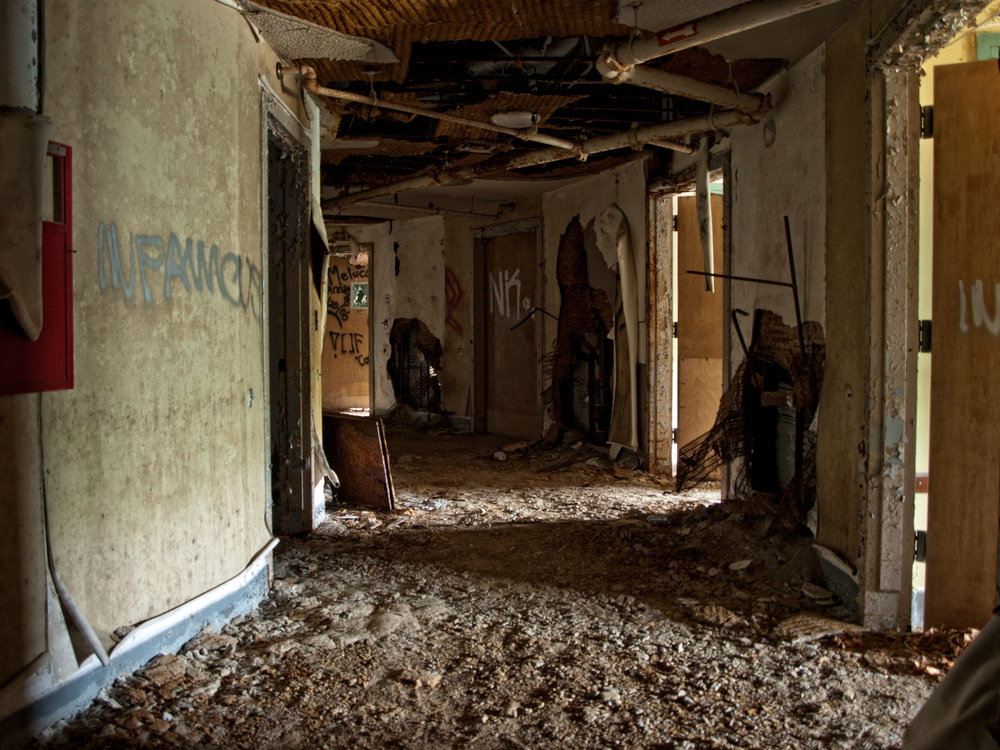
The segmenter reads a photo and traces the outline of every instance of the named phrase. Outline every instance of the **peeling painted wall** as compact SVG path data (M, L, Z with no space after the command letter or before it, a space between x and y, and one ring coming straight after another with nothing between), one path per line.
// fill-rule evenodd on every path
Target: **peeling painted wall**
M638 370L644 370L648 355L646 265L648 244L647 197L644 159L640 158L604 172L583 179L570 185L546 193L543 197L543 270L544 308L558 316L560 305L560 292L555 273L560 239L572 219L578 215L585 230L593 219L613 205L617 205L624 215L629 229L636 281L638 325L637 336L637 354ZM556 331L555 321L541 317L544 327L542 337L545 347L543 354L551 353ZM641 446L646 426L642 414L643 386L637 389L639 442ZM543 425L547 428L552 416L546 413Z
M371 313L374 317L373 349L374 357L374 408L376 412L388 411L396 402L386 366L391 350L389 334L396 319L417 318L423 322L434 336L443 342L445 333L445 219L439 215L378 225L380 233L385 232L376 244L372 272L372 304Z
M171 3L53 0L47 4L47 112L53 119L52 139L73 146L75 389L0 399L0 461L5 513L16 513L23 528L17 545L0 545L2 611L32 608L24 623L37 636L40 598L41 475L44 479L54 559L68 588L99 635L151 617L195 597L241 571L271 535L265 525L265 410L263 406L261 277L266 273L261 247L261 111L258 69L274 71L274 54L256 42L244 19L219 3L189 0ZM16 660L22 668L38 648L37 637L22 646ZM27 591L9 577L21 570Z
M732 215L730 226L732 233L731 274L789 282L790 276L783 216L789 218L803 321L815 320L825 327L826 234L824 136L825 124L824 75L825 49L821 46L784 74L772 80L764 89L772 93L774 107L763 122L752 127L733 128L731 135L732 161L731 183ZM767 309L780 314L787 325L795 325L794 298L789 288L736 281L732 283L732 307L754 314L756 309ZM732 364L737 365L744 355L733 339Z
M478 297L474 290L472 221L462 217L447 217L445 221L445 269L444 280L445 324L441 375L442 405L445 412L468 417L472 413L474 364L473 350L473 303Z

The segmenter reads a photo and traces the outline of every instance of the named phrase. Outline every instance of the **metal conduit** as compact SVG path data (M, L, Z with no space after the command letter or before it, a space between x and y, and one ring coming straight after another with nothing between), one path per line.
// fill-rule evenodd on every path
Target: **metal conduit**
M605 50L595 66L607 81L618 84L627 82L638 86L746 112L760 118L771 108L769 95L754 93L742 93L734 89L707 83L687 77L642 66L627 66L619 63L609 50Z
M571 141L539 133L536 128L516 129L446 113L439 112L350 92L321 86L317 83L315 70L311 66L303 65L282 66L279 62L276 69L280 80L284 74L299 75L305 88L315 95L329 97L394 110L514 136L522 140L535 142L571 151L576 145Z
M334 209L355 203L427 187L445 185L494 173L508 171L573 158L584 160L590 155L628 147L639 149L647 143L673 139L701 132L757 122L753 116L735 109L708 115L638 128L621 133L598 137L583 142L569 151L558 148L543 149L474 166L433 172L323 201L323 209Z
M617 46L611 52L611 56L623 66L632 66L685 49L693 47L795 15L832 4L840 0L757 0L753 2L746 2L707 16L652 34L645 34Z

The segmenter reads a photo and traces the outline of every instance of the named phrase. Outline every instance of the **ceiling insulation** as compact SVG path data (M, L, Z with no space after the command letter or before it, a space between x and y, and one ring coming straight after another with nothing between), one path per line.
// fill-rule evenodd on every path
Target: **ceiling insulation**
M339 138L342 147L336 149L324 150L321 155L321 161L325 164L338 164L346 158L360 154L367 156L394 157L418 157L426 155L435 149L435 144L427 142L418 142L402 140L382 139L374 146L367 145L358 148L356 153L343 146L350 144L352 140L371 143L371 140L361 139Z
M393 51L400 62L382 68L382 80L403 81L407 75L411 48L414 44L438 41L476 41L521 39L542 36L564 37L581 36L627 36L631 29L612 20L617 7L615 0L509 0L499 3L494 0L468 0L458 3L441 0L400 0L392 2L374 2L370 0L262 0L262 4L277 11L344 33L377 40ZM367 80L365 72L370 66L354 63L317 63L317 71L321 81Z
M277 53L287 59L298 59L302 58L319 59L357 60L372 63L397 63L397 57L388 47L374 40L353 36L260 6L254 3L241 0L242 10Z

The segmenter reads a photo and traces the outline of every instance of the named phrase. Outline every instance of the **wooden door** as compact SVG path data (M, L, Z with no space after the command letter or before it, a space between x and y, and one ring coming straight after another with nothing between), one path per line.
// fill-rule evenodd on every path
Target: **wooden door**
M535 319L527 316L536 305L537 253L537 234L533 231L499 236L483 240L484 251L485 357L485 394L486 430L493 434L531 440L539 436L539 399L536 370Z
M705 277L688 274L688 270L704 271L704 263L699 232L695 197L680 197L677 202L677 327L678 349L677 445L683 446L709 431L714 423L723 391L723 280L716 279L715 292L705 291ZM712 195L713 243L716 269L722 269L723 230L722 225L723 206L722 195Z
M1000 485L1000 243L1000 161L1000 81L995 60L935 68L933 327L925 626L982 627L991 618L996 586Z

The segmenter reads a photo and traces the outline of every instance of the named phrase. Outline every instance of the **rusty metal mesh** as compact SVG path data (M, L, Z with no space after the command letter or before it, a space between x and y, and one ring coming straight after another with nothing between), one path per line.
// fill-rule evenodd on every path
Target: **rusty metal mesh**
M773 516L774 523L793 531L803 524L816 499L815 434L809 429L818 404L825 360L825 341L822 327L816 322L803 323L805 357L801 352L796 327L785 325L779 316L769 311L758 311L749 358L741 364L721 400L715 423L710 431L680 448L676 481L678 490L690 488L707 479L724 464L729 464L736 472L731 500L743 503L750 513ZM761 491L755 484L754 448L755 442L774 438L762 434L758 417L761 412L761 393L765 384L776 371L790 380L797 410L797 458L795 475L780 494Z

